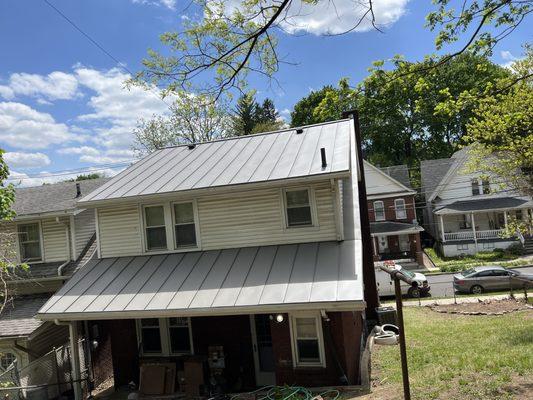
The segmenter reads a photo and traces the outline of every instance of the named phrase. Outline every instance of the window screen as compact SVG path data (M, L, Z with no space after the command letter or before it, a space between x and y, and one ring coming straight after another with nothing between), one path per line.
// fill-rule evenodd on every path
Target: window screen
M320 355L319 340L317 326L317 319L313 317L306 317L304 318L296 317L294 321L295 331L295 337L298 363L320 363Z
M374 209L375 221L381 221L385 220L385 214L384 205L383 201L375 201L374 204Z
M147 250L156 250L167 249L166 230L165 224L164 207L162 206L150 206L145 208L146 240Z
M403 199L396 199L395 201L395 205L396 219L406 219L407 217L406 211L405 200Z
M306 188L302 190L293 190L284 192L286 196L287 218L288 227L309 226L313 224L312 220L312 216L310 203L309 192Z
M41 254L40 233L39 224L37 223L18 225L18 229L20 252L21 261L30 261L41 260Z
M174 204L175 233L176 247L188 247L197 245L193 202L185 203Z

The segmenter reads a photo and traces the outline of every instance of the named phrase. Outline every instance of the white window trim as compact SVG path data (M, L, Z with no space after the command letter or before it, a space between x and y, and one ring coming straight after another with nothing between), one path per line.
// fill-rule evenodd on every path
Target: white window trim
M145 253L151 253L149 254L160 252L164 252L169 250L169 232L168 209L168 205L164 203L155 203L151 204L144 204L141 206L142 220L142 225L143 249ZM146 219L146 214L145 209L152 207L163 207L164 215L166 238L166 248L156 249L148 249L147 236L146 231L148 227Z
M405 199L401 198L399 198L394 200L394 204L395 210L396 219L401 220L406 220L407 218L407 212ZM403 203L403 207L404 217L400 218L398 215L399 208L397 204L397 203L401 203L399 202Z
M297 187L289 187L281 189L282 206L282 210L284 225L284 230L307 229L315 229L319 227L318 220L318 216L316 203L315 192L314 188L307 186L301 186ZM307 190L308 192L310 211L311 209L311 225L289 226L288 217L288 212L287 214L288 206L286 196L286 192L297 191L301 190Z
M188 323L190 346L190 352L184 352L172 353L171 351L170 334L169 329L170 327L168 318L158 318L162 353L144 353L142 346L142 332L141 319L136 320L137 341L140 352L143 357L172 356L190 355L194 355L194 345L193 340L191 319L189 316L187 319Z
M19 235L18 228L20 225L24 225L33 224L37 223L39 232L41 256L40 260L25 261L26 264L37 264L45 262L45 255L44 242L42 226L41 221L37 220L38 221L28 221L20 222L16 223L15 230L15 237L16 255L19 263L23 263L21 256Z
M311 367L320 367L325 368L326 366L325 352L322 322L320 312L301 312L289 314L290 326L291 350L292 350L293 366L294 368ZM296 338L296 325L295 318L315 318L316 322L318 339L319 352L320 362L299 362L298 359L297 343Z
M386 213L385 209L384 202L380 200L378 200L373 202L374 219L376 222L379 221L385 221L386 219ZM380 218L378 219L376 211L376 204L378 204L379 202L382 206L383 214L383 218Z
M457 244L457 249L458 251L462 251L469 250L469 245L467 244Z
M170 203L171 215L172 239L172 248L176 251L186 251L197 250L201 248L200 226L199 219L198 208L196 198L191 200L175 201ZM177 246L175 234L175 213L174 204L183 204L185 203L192 203L193 207L194 222L195 226L196 244L195 246L179 247Z

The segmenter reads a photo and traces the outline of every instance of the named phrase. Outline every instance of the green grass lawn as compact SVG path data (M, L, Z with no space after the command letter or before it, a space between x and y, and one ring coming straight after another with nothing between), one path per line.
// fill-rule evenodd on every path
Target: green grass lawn
M511 253L500 251L493 251L479 252L474 255L468 255L460 257L441 257L436 253L434 249L428 248L425 251L438 268L443 272L454 272L459 271L476 266L492 264L496 263L496 264L508 267L531 264L530 260L519 259L520 256Z
M450 314L440 314L425 308L408 307L404 311L405 317L409 367L412 398L420 399L527 399L533 387L533 311L527 311L508 314L501 316L462 316ZM379 382L374 398L398 399L402 398L401 384L402 380L398 346L375 346L372 361L374 378ZM389 394L384 396L379 395L380 391Z

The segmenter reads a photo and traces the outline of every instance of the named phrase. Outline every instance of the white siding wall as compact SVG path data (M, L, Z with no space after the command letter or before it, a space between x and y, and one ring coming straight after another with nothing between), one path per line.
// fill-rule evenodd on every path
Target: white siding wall
M65 233L66 228L65 224L68 225L69 221L67 218L62 218L59 223L54 219L45 219L41 221L41 228L43 237L44 249L44 261L46 262L65 261L70 259L69 254L69 244L67 240L66 231ZM70 231L68 237L70 242Z
M90 209L82 212L78 214L74 217L75 233L75 254L77 258L85 247L95 232L95 217L94 210Z
M277 188L220 195L203 196L197 199L200 228L201 250L290 243L298 243L331 240L336 240L336 230L334 217L333 198L329 182L308 186L314 190L317 212L318 227L285 228L282 190ZM124 207L102 208L98 209L98 220L101 257L109 257L142 254L141 219L138 205Z
M127 207L118 207L98 209L98 223L100 247L100 252L102 257L110 257L141 254L140 218L138 206L129 206Z

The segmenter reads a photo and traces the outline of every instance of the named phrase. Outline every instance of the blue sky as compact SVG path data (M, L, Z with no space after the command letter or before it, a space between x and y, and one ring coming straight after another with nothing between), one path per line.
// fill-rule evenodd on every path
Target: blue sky
M14 176L27 186L66 178L68 174L44 178L40 175L75 169L95 169L112 175L132 159L131 144L133 138L131 131L139 118L166 112L167 106L152 93L136 88L129 91L122 86L129 74L64 20L43 0L0 1L0 147L7 151L6 158ZM298 35L281 35L279 52L298 66L283 65L277 77L282 87L273 86L261 79L251 77L251 87L258 91L258 98L271 97L281 114L286 116L296 102L311 91L348 76L353 84L364 78L372 61L402 54L412 61L434 51L433 34L424 28L424 18L431 6L429 1L375 0L377 19L385 25L384 34L370 29L336 37L319 36L326 30L340 29L354 20L352 0L336 0L340 19L328 8L301 17L296 21L300 29ZM184 10L190 0L48 0L131 71L137 71L148 48L162 49L157 37L165 31L179 29L182 19L195 9ZM532 29L523 26L498 46L493 61L503 64L521 55L521 44L531 39Z

